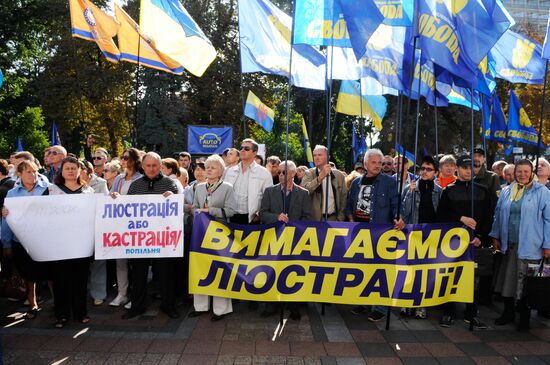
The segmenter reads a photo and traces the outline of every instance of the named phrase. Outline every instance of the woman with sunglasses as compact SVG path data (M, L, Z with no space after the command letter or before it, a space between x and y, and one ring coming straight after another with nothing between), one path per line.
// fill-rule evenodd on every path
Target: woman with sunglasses
M140 151L135 148L130 148L125 150L121 158L121 165L124 170L124 172L116 177L110 190L110 193L117 193L123 195L127 195L130 185L136 180L142 177L141 170L141 156ZM127 293L129 284L128 279L128 259L116 259L117 296L108 304L113 307L118 307L126 304L130 307L132 303L128 303L128 297Z
M410 184L404 188L405 195L403 199L403 216L405 224L415 224L434 223L436 220L436 214L442 192L442 188L434 181L438 170L438 163L430 156L424 156L422 160L420 171L420 180L412 180ZM425 319L427 315L425 308L415 308L415 317L418 319ZM403 308L401 310L402 315L408 315L413 313L410 310Z
M91 257L53 261L51 264L53 279L54 303L56 320L54 327L60 329L64 327L72 315L75 320L83 324L89 323L90 319L87 315L87 304L86 306L88 277ZM74 157L67 157L62 161L60 174L55 177L54 182L55 184L49 187L49 195L77 194L94 194L94 190L83 182L81 176L82 169L85 168L82 162Z
M44 263L34 261L29 255L18 239L13 234L5 219L3 218L1 230L2 234L3 253L5 257L13 257L13 261L17 270L26 283L26 292L29 305L29 309L25 315L25 319L34 319L37 315L39 310L36 295L36 283L39 279L43 279L45 275L45 271ZM39 178L37 173L38 169L37 165L33 162L24 160L17 166L17 175L20 181L13 188L7 192L6 198L16 197L48 195L48 191L49 183ZM9 213L7 208L3 208L2 214L5 218Z

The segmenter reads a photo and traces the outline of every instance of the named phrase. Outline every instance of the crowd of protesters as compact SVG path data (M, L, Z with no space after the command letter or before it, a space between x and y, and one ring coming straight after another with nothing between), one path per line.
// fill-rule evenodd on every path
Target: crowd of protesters
M524 158L512 164L498 160L487 170L485 151L479 148L473 154L429 156L424 156L416 168L410 166L407 158L384 155L379 149L369 149L349 174L336 168L330 160L328 148L318 144L313 151L314 167L298 166L292 161L283 161L275 155L264 159L258 155L258 144L252 139L243 140L239 149L228 148L221 154L193 160L188 152L178 153L177 158L162 158L156 153L127 148L120 157L112 158L105 148L93 148L93 137L88 137L83 160L69 153L61 146L50 146L43 155L43 165L29 152L13 153L9 161L0 159L0 206L2 210L1 238L3 250L2 261L2 277L5 282L15 271L25 280L28 308L25 319L34 319L40 310L36 294L36 282L47 282L54 299L56 328L63 328L70 319L83 323L91 322L87 313L88 301L95 306L104 305L110 295L109 306L126 308L123 319L133 318L145 313L150 296L147 292L151 269L156 290L154 297L161 300L160 309L171 318L179 318L178 303L190 299L187 281L190 239L194 214L207 213L226 222L248 225L295 221L342 221L372 223L390 223L399 231L407 224L417 224L459 222L473 230L474 237L471 243L480 252L491 252L489 274L478 275L474 303L467 304L463 319L477 329L488 328L478 316L478 304L489 304L496 297L504 303L504 310L494 325L513 323L519 311L519 329L529 329L530 309L527 304L522 283L532 265L539 265L544 258L550 257L550 162L538 157L538 166ZM159 194L184 194L185 256L181 258L95 260L91 257L50 262L34 262L5 220L10 212L3 205L5 197L90 193L110 194L114 200L120 195ZM232 299L194 294L190 317L211 313L211 321L218 321L233 311ZM387 315L389 308L381 306L357 306L350 310L357 315L365 313L370 321L379 321ZM449 328L457 316L456 303L445 303L439 325ZM429 314L426 308L401 309L401 315L425 319ZM281 304L266 304L260 316L269 316L284 308ZM299 303L287 303L291 319L301 319ZM258 302L249 302L249 310L257 309Z

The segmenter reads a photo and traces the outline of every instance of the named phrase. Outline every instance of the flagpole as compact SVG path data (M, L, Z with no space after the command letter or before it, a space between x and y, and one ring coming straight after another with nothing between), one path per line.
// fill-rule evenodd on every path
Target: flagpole
M438 133L438 112L437 101L436 99L436 104L434 107L435 128L435 153L436 159L439 154L439 150Z
M141 40L141 36L142 35L138 34L138 42L137 63L136 67L135 90L135 112L133 138L134 142L133 145L137 147L137 136L138 122L139 116L138 118L139 106L139 86L140 64L140 58Z
M471 218L475 220L474 211L474 162L474 113L474 87L472 82L471 89L471 103L470 107L471 111L470 140L471 144L470 148L471 170L470 195L471 199L470 209L471 207ZM472 314L472 320L470 320L469 331L473 331L473 317L475 317L475 314Z
M246 104L244 93L244 79L242 69L242 58L241 59L239 64L240 68L240 82L241 98L243 114L241 117L241 122L243 130L243 139L247 139L247 129L246 118L244 114L245 102ZM242 57L241 49L242 49L242 43L240 35L240 21L238 26L239 40L239 53ZM238 16L240 15L239 9L239 7L237 4ZM292 51L292 47L291 45L291 49ZM291 42L292 44L292 39Z
M541 146L543 121L544 111L545 95L547 83L548 60L549 59L546 59L545 66L544 80L542 96L540 117L538 135L536 155L535 174L537 174L538 170L538 165L540 153Z
M417 101L416 114L415 137L414 150L413 173L416 177L417 165L416 163L417 157L418 142L419 126L420 103L421 99L420 95L421 89L421 70L418 71L420 72L419 76L417 92ZM413 193L413 208L415 205L415 199L416 195ZM421 50L419 50L419 65L421 58ZM436 102L437 104L437 97Z

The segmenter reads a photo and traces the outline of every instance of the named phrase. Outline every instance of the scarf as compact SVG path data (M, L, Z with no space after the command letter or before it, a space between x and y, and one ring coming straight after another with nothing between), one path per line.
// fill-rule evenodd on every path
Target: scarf
M525 191L526 190L531 188L534 181L532 177L528 183L524 185L520 184L517 182L511 186L511 200L512 202L521 200Z

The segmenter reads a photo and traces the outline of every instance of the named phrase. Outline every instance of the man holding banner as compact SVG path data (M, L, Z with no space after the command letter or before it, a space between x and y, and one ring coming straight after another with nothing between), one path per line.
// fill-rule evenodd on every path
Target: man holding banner
M400 230L404 229L404 223L401 217L396 221L398 197L396 184L396 180L388 175L382 173L382 161L384 157L383 153L378 149L370 149L366 151L364 158L364 165L367 172L363 175L358 177L352 182L348 196L345 212L351 222L382 223L394 223L394 228ZM372 310L368 317L369 320L375 322L384 318L387 308L383 306L373 306ZM358 306L351 311L354 313L359 313L364 311L364 307Z
M132 183L128 191L128 195L161 194L166 197L179 193L176 184L171 178L163 176L160 171L161 163L161 158L156 152L147 152L142 159L143 176ZM144 258L129 259L132 270L132 277L133 289L131 295L132 308L121 317L124 319L130 319L145 313L146 309L147 295L147 279L150 259ZM173 281L176 271L177 258L157 258L154 262L157 266L159 279L158 281L160 288L162 301L161 306L161 310L171 318L179 318L179 313L175 310L174 286ZM115 197L118 193L113 193Z

